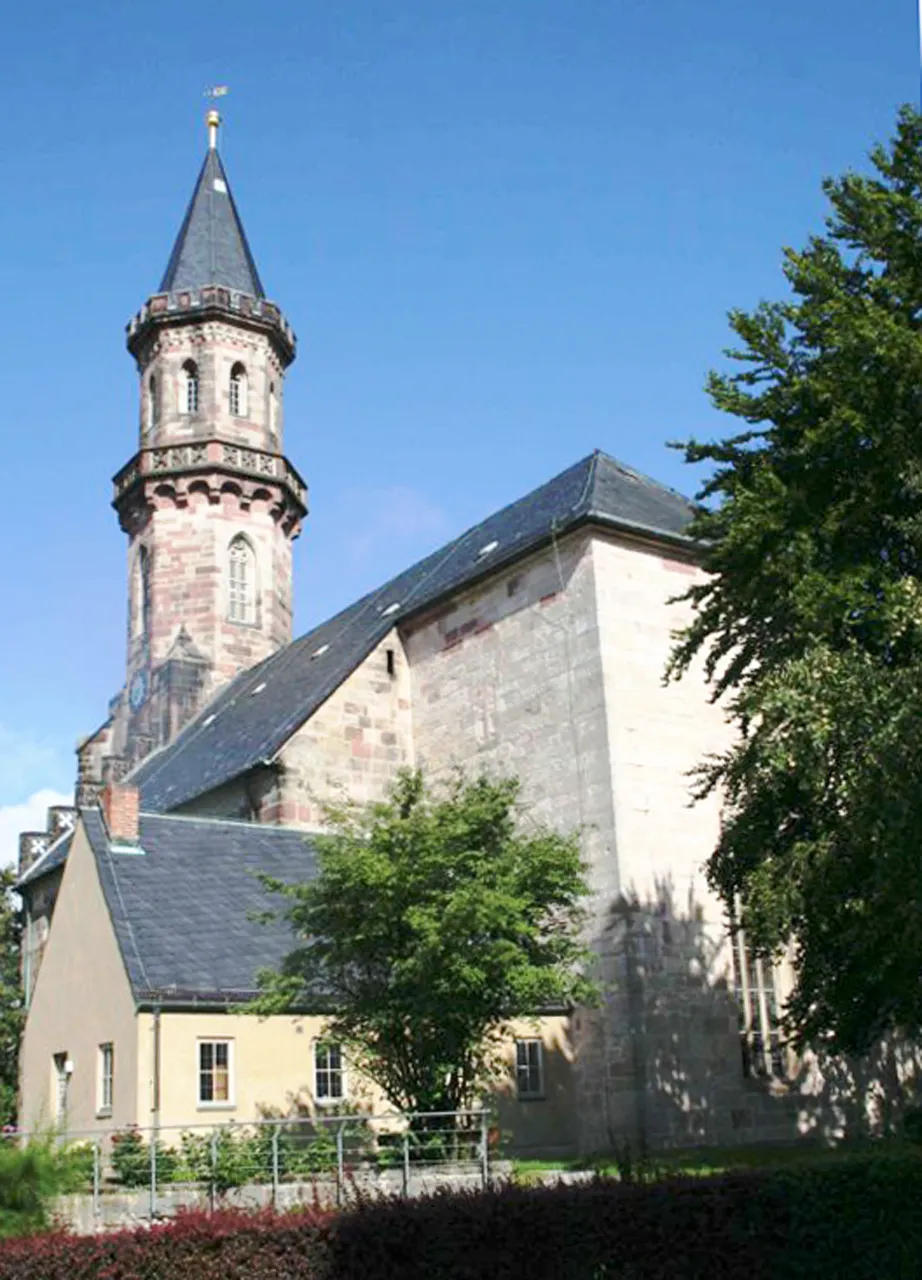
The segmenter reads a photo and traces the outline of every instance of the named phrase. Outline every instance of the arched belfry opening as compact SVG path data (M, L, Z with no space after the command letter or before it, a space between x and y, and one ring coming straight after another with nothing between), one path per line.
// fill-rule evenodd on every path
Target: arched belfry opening
M248 380L246 368L242 363L238 362L232 366L229 383L229 407L231 415L237 417L247 418L249 413L248 398Z

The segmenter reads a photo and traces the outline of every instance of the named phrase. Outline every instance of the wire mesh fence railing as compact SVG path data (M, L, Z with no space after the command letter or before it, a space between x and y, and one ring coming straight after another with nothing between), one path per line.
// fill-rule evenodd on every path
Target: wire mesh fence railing
M237 1122L97 1130L91 1133L65 1131L54 1137L70 1167L68 1186L91 1196L94 1216L108 1195L130 1192L147 1199L147 1216L158 1217L164 1196L178 1203L189 1192L213 1207L245 1191L255 1203L278 1204L305 1190L342 1204L352 1190L382 1190L407 1195L422 1181L458 1179L487 1186L490 1180L491 1130L488 1112L476 1110L451 1112L302 1115ZM27 1142L30 1134L7 1132L7 1141Z

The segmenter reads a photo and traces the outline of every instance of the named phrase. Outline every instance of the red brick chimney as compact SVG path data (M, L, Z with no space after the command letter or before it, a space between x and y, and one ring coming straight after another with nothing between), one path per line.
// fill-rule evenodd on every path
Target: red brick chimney
M101 795L101 808L111 841L136 845L139 841L139 788L130 785L110 782L104 789Z

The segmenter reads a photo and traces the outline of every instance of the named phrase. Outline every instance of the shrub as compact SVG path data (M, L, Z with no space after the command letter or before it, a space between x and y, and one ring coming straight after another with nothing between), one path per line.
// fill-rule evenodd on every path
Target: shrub
M922 1264L922 1156L856 1156L838 1162L651 1183L598 1180L588 1185L533 1188L507 1187L486 1193L442 1193L421 1200L377 1200L337 1216L310 1210L291 1215L224 1213L212 1216L185 1214L171 1226L82 1238L54 1235L0 1244L0 1280L216 1280L469 1280L527 1274L530 1280L720 1280L794 1280L800 1278L863 1280L920 1275Z
M77 1238L61 1232L0 1244L0 1277L4 1280L118 1280L271 1280L320 1280L325 1262L324 1236L329 1215L304 1209L297 1214L279 1215L269 1212L223 1211L210 1216L199 1213L183 1213L168 1225Z
M902 1121L902 1128L903 1136L910 1142L917 1144L922 1144L922 1105L916 1103L907 1107L904 1113Z
M151 1176L151 1156L149 1144L145 1142L139 1130L133 1126L113 1134L111 1156L113 1174L116 1181L127 1187L145 1186L149 1184ZM179 1176L179 1162L176 1152L158 1141L156 1145L156 1177L159 1184L171 1182Z
M182 1132L180 1150L181 1176L185 1179L202 1182L213 1188L218 1195L223 1195L229 1190L260 1179L265 1180L265 1170L258 1147L258 1141L229 1124L208 1133Z
M24 1147L13 1139L0 1143L0 1237L29 1234L47 1227L50 1201L59 1194L85 1189L92 1182L93 1164L92 1147L85 1145L60 1145L50 1136L30 1140Z

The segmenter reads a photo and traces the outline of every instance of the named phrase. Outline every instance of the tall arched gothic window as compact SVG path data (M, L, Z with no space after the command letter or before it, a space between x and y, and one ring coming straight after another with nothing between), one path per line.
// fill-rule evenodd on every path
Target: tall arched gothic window
M180 386L180 412L186 414L194 414L198 412L199 406L199 376L197 367L194 361L188 360L182 365L182 378Z
M237 362L232 368L230 377L229 392L230 413L235 416L247 417L248 413L248 396L247 375L245 367Z
M241 534L232 540L229 548L228 581L228 617L230 621L248 624L256 623L256 568L254 552L248 540Z

